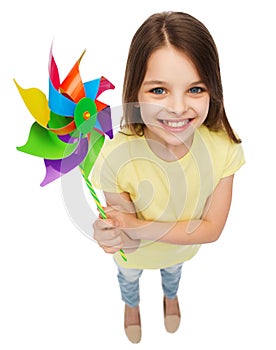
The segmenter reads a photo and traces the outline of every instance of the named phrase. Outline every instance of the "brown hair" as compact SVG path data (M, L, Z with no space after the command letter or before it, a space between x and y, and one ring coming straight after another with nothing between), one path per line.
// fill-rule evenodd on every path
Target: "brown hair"
M200 21L188 14L180 12L163 12L151 15L138 29L133 38L130 47L126 66L123 91L124 114L121 123L122 126L128 128L137 135L142 136L144 132L144 125L141 117L139 108L134 107L138 100L138 93L144 79L147 67L147 62L152 53L158 49L165 46L171 45L185 53L193 62L203 82L206 86L210 94L210 102L208 114L204 123L209 129L214 131L225 130L231 139L237 143L241 142L236 136L231 127L226 115L223 99L223 93L217 48L211 35L207 29Z

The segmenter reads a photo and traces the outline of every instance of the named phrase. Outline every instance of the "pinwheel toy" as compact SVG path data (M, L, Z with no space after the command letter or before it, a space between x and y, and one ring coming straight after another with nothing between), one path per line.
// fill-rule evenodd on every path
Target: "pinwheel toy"
M31 127L27 143L23 146L16 148L18 150L44 159L46 174L41 186L46 185L78 166L100 213L102 218L106 220L107 216L104 211L88 177L103 144L106 134L111 139L113 135L110 106L97 100L100 94L109 89L114 89L114 85L103 77L83 83L78 69L85 50L82 54L62 83L60 83L59 73L51 48L49 60L49 93L48 100L43 92L36 88L24 89L14 80L18 90L27 108L36 120ZM127 260L123 250L119 252L125 261Z

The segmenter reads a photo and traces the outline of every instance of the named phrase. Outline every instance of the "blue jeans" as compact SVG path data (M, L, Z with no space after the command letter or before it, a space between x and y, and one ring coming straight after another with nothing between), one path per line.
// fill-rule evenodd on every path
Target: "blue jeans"
M118 279L120 287L122 300L128 305L134 307L138 305L140 301L139 286L139 279L142 274L143 270L139 269L133 269L123 268L120 266L118 266ZM162 281L162 288L165 296L169 299L173 299L176 297L178 289L181 276L182 267L183 263L166 268L160 270Z

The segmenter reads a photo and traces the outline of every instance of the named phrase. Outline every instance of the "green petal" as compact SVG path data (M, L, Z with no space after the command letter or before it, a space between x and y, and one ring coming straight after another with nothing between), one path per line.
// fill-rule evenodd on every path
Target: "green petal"
M88 151L87 155L82 163L81 167L83 168L84 174L84 175L87 179L95 162L97 158L104 143L105 136L94 130L90 133L90 145L91 145Z
M46 129L42 127L36 122L32 125L27 142L24 146L17 147L17 150L36 156L41 157L47 159L61 159L66 157L73 153L76 148L78 143L69 144L62 141L54 134Z
M51 128L55 129L64 127L65 126L73 120L73 118L61 116L51 111L50 112L50 119L48 123L48 127Z

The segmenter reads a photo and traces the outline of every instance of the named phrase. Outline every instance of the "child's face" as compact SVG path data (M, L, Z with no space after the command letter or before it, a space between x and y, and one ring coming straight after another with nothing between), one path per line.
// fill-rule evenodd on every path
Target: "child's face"
M161 143L167 147L172 146L180 146L184 143L189 147L191 146L195 129L202 125L207 116L209 107L210 97L206 87L202 82L196 69L189 58L184 53L179 51L172 47L163 47L153 53L150 57L148 61L145 77L138 94L138 100L142 118L146 126L145 131L145 136Z

